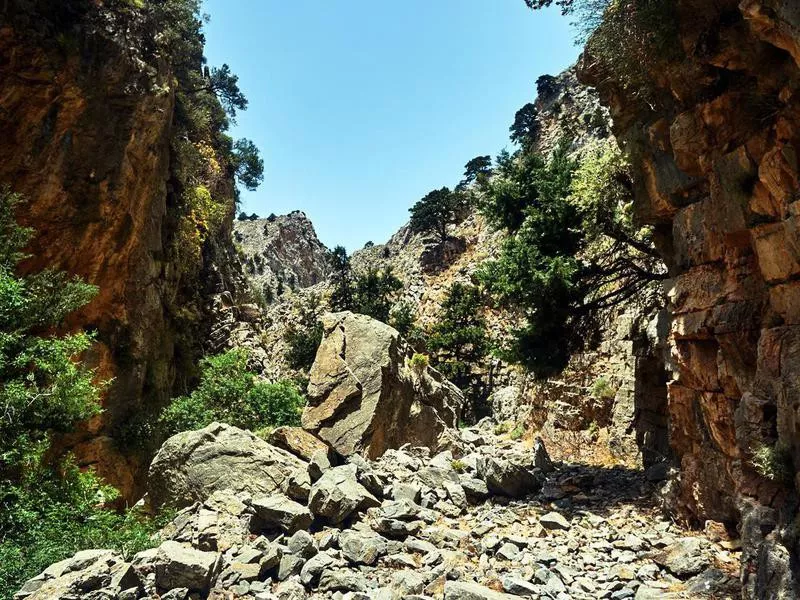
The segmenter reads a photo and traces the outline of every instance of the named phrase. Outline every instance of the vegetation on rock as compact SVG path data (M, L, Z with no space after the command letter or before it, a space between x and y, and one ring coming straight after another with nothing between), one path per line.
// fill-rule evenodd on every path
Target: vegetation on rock
M453 191L446 187L437 190L433 190L415 204L409 210L411 215L410 226L412 231L420 233L434 232L440 242L444 242L448 239L447 226L456 222L464 207L465 201L464 195L457 191Z
M69 456L59 457L52 452L52 436L73 430L78 422L99 414L102 384L94 382L95 372L79 359L91 345L92 336L84 332L60 333L68 316L91 300L97 291L95 287L59 271L47 270L23 276L17 274L18 265L26 256L23 250L34 232L30 229L19 226L14 217L22 198L6 189L0 190L0 405L2 412L0 423L0 598L5 600L27 579L48 565L87 547L114 547L128 555L152 544L149 538L155 525L133 513L118 513L103 507L118 496L116 490L103 485L91 471L81 471Z

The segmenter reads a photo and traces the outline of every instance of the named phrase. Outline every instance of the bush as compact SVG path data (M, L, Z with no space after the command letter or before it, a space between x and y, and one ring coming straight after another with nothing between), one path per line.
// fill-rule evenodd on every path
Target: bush
M787 482L791 481L793 474L793 467L790 450L785 444L778 442L773 446L761 445L755 449L751 462L752 465L760 475L770 480L778 482Z
M614 398L617 392L605 377L601 376L592 384L591 391L591 396L597 400L609 400Z
M413 370L419 374L423 373L427 369L429 365L429 356L419 353L414 353L409 361L409 365Z
M503 422L497 424L494 428L494 434L498 436L509 432L512 428L511 424L507 422Z
M291 368L298 370L307 370L311 368L323 336L323 329L322 324L318 319L320 300L318 295L312 295L299 306L299 317L296 323L290 324L284 335L284 340L288 347L284 357Z
M177 398L161 413L160 421L167 434L202 428L214 421L220 421L245 429L256 430L267 426L298 425L304 400L291 382L268 383L257 381L255 375L247 370L247 355L242 349L234 349L219 355L204 359L201 363L201 377L199 385L190 395Z
M451 465L454 471L458 473L463 473L466 469L466 465L462 460L456 459L452 461L451 460Z
M519 423L510 431L509 435L510 439L514 440L518 440L523 437L526 430L523 424Z

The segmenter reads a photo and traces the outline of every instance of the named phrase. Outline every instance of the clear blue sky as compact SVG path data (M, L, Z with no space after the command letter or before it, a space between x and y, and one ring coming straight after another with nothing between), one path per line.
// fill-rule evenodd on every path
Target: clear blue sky
M476 155L495 154L508 144L508 128L517 109L535 97L535 78L544 73L557 74L578 57L568 22L555 10L531 13L521 0L248 0L205 0L204 9L212 18L206 29L208 63L214 67L226 62L240 78L240 86L249 100L249 109L240 115L233 136L251 138L260 148L265 165L265 181L256 192L243 192L243 209L263 216L301 209L311 218L322 241L330 247L341 243L351 252L370 240L383 243L407 220L409 207L431 189L458 183L465 163Z

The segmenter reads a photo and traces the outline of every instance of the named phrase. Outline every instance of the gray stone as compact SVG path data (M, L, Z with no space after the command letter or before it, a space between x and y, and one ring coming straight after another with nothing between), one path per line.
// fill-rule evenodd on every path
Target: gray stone
M504 495L514 498L520 498L538 491L542 488L542 480L522 466L508 460L483 456L477 460L478 473L485 482L489 490L495 493Z
M169 590L170 589L183 587L203 593L209 589L210 584L220 565L220 555L215 552L206 552L194 549L173 541L165 541L159 546L155 561L156 584L161 588Z
M344 591L365 592L367 589L366 579L359 573L349 569L339 568L333 569L327 569L321 574L318 586L318 591Z
M300 556L307 559L316 554L318 550L313 536L305 530L298 530L289 539L287 543L290 552L295 555Z
M363 532L352 530L345 530L340 533L339 538L339 546L344 558L353 563L357 563L369 565L374 565L377 561L379 557L386 553L387 549L387 540L378 534L371 532Z
M291 534L299 530L309 529L313 520L311 513L306 507L280 494L275 494L270 496L255 499L250 503L254 509L260 525L266 529L279 529L287 533Z
M518 600L518 597L495 591L487 587L474 583L451 581L446 581L444 588L444 600Z
M327 518L331 523L339 523L356 511L379 505L379 501L366 490L356 479L356 466L348 464L333 468L324 473L312 487L309 497L309 507L314 516Z
M290 475L295 471L305 469L305 464L290 453L270 445L251 433L225 424L213 423L203 429L180 433L168 439L161 447L152 462L149 470L148 487L150 502L156 507L166 504L180 508L196 502L203 502L215 491L225 489L235 492L246 492L254 496L262 496L282 491Z
M554 530L567 530L571 527L569 521L559 513L555 512L551 512L539 517L539 523L547 529Z
M707 541L695 537L680 538L657 553L653 557L654 562L665 568L678 577L684 577L694 575L701 572L710 562L709 558L704 551L707 546Z

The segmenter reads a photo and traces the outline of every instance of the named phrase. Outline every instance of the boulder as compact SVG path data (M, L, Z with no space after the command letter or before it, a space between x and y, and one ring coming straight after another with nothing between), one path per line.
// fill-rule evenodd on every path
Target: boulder
M347 456L360 452L372 458L382 455L387 449L399 447L406 443L438 449L452 442L446 432L456 427L464 399L462 393L437 371L428 367L421 373L415 371L407 364L413 353L410 347L393 328L369 317L348 312L326 314L322 319L324 336L311 369L308 390L309 401L302 417L303 427L331 445L338 453Z
M186 588L192 591L203 593L209 589L211 582L220 565L220 554L216 552L209 552L197 550L174 541L164 541L158 549L154 563L156 582L157 587L167 590L178 588Z
M332 468L326 471L312 487L309 497L309 508L315 516L327 518L331 523L340 523L354 512L381 504L380 502L357 481L356 466L348 464Z
M275 429L269 434L269 443L277 447L281 448L306 461L310 461L315 452L320 451L328 454L329 448L325 443L307 431L300 427L283 426Z
M489 491L515 498L520 498L540 490L542 486L542 480L529 470L522 466L510 460L481 456L477 461L478 472L481 478L485 481Z
M379 557L386 553L387 549L387 540L383 537L370 531L345 530L339 536L339 545L341 550L342 556L352 563L370 565L374 565L377 561Z
M165 504L180 508L196 502L203 502L215 491L226 489L236 493L246 492L255 496L269 495L286 488L291 475L306 468L305 463L284 450L274 447L251 433L228 425L215 422L200 430L180 433L166 440L151 463L148 481L149 498L155 508Z
M279 529L287 533L291 534L299 530L304 530L310 528L313 518L309 510L304 506L281 494L273 495L254 499L251 504L256 514L260 526L265 529Z
M678 539L654 555L653 559L655 563L665 568L673 574L679 577L687 577L701 572L710 562L706 552L708 544L705 540L695 537L684 537Z

